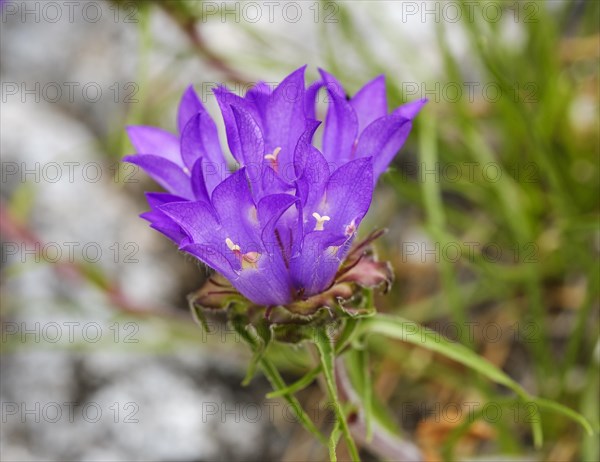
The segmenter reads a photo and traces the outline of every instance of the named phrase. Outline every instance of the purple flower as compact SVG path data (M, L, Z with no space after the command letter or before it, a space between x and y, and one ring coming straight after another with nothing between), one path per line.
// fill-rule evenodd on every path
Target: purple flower
M240 168L234 174L228 171L214 122L191 87L182 96L177 119L179 136L157 128L144 126L128 127L128 133L137 153L124 159L140 166L169 192L146 194L152 210L142 215L156 229L177 243L182 251L189 253L220 273L242 294L255 304L268 306L300 303L331 289L354 240L358 226L368 210L377 178L387 167L408 136L413 118L426 101L422 100L400 107L388 115L383 76L366 84L352 99L347 100L340 84L330 75L321 70L321 80L305 88L303 67L291 74L273 90L261 82L241 98L221 86L214 90L224 121L229 149ZM330 101L324 125L322 151L315 147L312 137L321 123L316 119L315 98L321 87L326 87ZM357 269L344 271L346 281L353 279Z

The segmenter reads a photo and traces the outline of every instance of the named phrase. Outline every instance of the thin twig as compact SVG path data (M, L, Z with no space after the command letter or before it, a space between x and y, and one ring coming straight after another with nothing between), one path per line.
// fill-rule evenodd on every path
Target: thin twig
M209 48L201 34L196 26L196 21L192 18L184 17L170 6L169 2L161 2L157 4L176 23L185 34L194 47L195 51L211 66L223 74L227 80L234 83L245 84L251 81L247 78L234 68L224 61L222 57Z
M127 314L141 316L160 316L190 319L188 313L164 306L148 308L145 304L143 307L129 299L123 291L116 280L112 280L102 272L100 274L101 282L94 282L94 285L102 290L109 300L112 306ZM27 245L33 246L36 250L35 260L45 261L42 249L46 246L36 233L12 216L3 200L0 204L0 231L4 239L9 239ZM89 275L89 271L83 263L78 261L71 261L63 262L48 262L57 274L66 278L84 281L92 285Z

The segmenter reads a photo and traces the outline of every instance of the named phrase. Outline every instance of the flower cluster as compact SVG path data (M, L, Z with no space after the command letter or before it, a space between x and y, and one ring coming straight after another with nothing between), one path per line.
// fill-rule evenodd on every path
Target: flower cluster
M137 153L124 159L141 167L168 192L146 193L151 210L141 216L178 245L181 250L194 256L224 276L237 291L256 305L269 306L301 304L328 291L339 279L341 264L352 254L350 248L359 226L369 208L375 183L404 143L411 129L411 121L426 101L414 101L388 113L384 77L380 76L368 83L350 99L333 76L321 70L321 79L305 88L304 66L289 75L273 90L261 82L240 98L223 87L213 89L224 121L228 147L239 168L233 174L223 167L225 159L215 123L191 87L183 94L177 120L179 136L156 127L132 126L127 130ZM323 87L327 93L328 107L322 130L322 148L318 149L313 141L321 123L316 116L316 96ZM358 258L350 265L345 265L345 280L349 282Z

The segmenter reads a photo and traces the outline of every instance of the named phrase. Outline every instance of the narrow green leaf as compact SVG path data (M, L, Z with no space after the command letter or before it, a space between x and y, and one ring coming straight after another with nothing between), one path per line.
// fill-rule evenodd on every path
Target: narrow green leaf
M283 394L283 398L293 410L295 416L305 429L316 437L323 445L327 446L328 442L302 408L300 402L292 394ZM262 356L259 361L263 372L275 390L278 390L286 387L285 382L272 362L267 359L266 357ZM253 352L259 347L258 343L249 333L241 322L233 322L232 324L237 333L247 342Z
M536 411L534 415L531 419L534 446L537 448L541 448L543 443L543 432L541 424L541 418L539 414L539 409L538 411L536 407Z
M586 419L576 412L558 403L541 398L533 397L515 381L484 359L463 345L449 341L441 337L438 333L422 327L413 322L399 317L379 314L371 318L364 320L360 327L361 331L381 334L423 347L447 357L476 371L491 380L507 387L514 391L524 401L536 403L541 407L548 408L567 416L581 424L589 434L593 434L592 427ZM542 442L540 419L532 419L534 425L533 429L535 442L538 447Z
M246 375L242 383L243 386L248 385L251 381L255 374L256 369L259 363L266 351L272 339L272 333L269 326L266 322L260 322L255 326L255 331L261 342L256 342L256 348L252 359L248 367Z
M359 319L348 317L345 321L344 326L339 336L336 341L335 349L336 355L340 353L345 347L352 338L355 331L360 321Z
M193 319L206 333L210 333L210 329L202 308L195 303L193 296L188 296L188 302L191 314Z
M337 457L336 450L341 434L340 428L337 421L332 430L329 441L329 454L330 462L337 462Z
M273 398L280 397L286 394L294 394L310 385L318 376L320 374L322 369L320 365L311 370L298 380L290 385L284 388L268 393L267 396L269 398Z
M318 376L321 373L322 369L321 365L319 364L295 382L285 388L274 391L267 394L267 398L274 398L283 396L285 394L294 394L310 385ZM351 318L347 318L343 328L337 340L335 350L337 356L346 346L351 339L360 321L359 319Z
M556 412L564 415L579 423L587 432L591 436L595 433L591 425L587 419L577 412L559 403L544 398L534 397L531 400L541 408L545 408Z
M326 328L317 329L316 341L316 345L320 355L321 363L329 396L332 402L336 414L336 418L349 450L352 461L360 461L357 449L348 427L345 414L340 403L338 395L334 369L334 351L331 340L327 334Z
M367 348L363 348L357 351L360 366L360 370L362 377L362 390L361 399L365 415L366 431L366 437L367 443L371 441L373 436L372 421L373 414L372 411L372 382L369 367L369 354Z
M293 395L287 394L283 396L283 397L293 411L295 416L304 427L308 431L320 441L323 445L327 445L327 440L321 433L303 410L299 401ZM284 388L286 384L276 368L267 358L263 357L261 360L261 368L274 389Z
M264 349L260 348L254 352L253 356L248 366L245 377L242 381L242 386L246 386L250 384L256 372L256 369L259 363L262 358L264 351Z
M516 382L494 366L463 345L442 338L439 333L422 327L416 323L396 316L379 314L371 318L365 320L361 326L361 331L373 333L378 333L410 343L417 345L448 357L482 374L490 379L511 389L521 396L528 396L527 392Z

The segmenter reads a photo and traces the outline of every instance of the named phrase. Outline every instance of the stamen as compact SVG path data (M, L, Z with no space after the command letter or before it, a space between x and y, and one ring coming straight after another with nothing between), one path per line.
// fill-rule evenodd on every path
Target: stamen
M330 246L326 248L325 251L326 258L336 258L339 250L341 246Z
M239 245L233 243L233 242L230 238L226 238L225 242L229 249L233 252L240 252L241 250L239 246Z
M354 234L356 230L356 226L355 219L353 219L350 224L345 227L345 234L346 236L350 236Z
M242 256L241 261L242 265L242 269L250 269L248 268L256 269L258 265L258 261L260 257L261 254L257 252L249 252L243 255Z
M274 163L275 162L277 162L277 158L282 148L280 147L276 147L273 152L272 154L267 154L263 157L268 160L269 160Z
M268 154L264 155L265 159L270 161L272 167L275 172L278 172L278 161L277 159L280 152L282 148L280 147L276 147L273 152L272 154Z
M234 254L239 260L242 266L242 270L247 269L256 269L258 265L258 261L261 255L260 253L252 251L242 254L240 246L234 243L230 238L226 238L225 242L227 246Z
M317 222L315 226L314 231L320 231L324 230L324 224L326 221L330 221L330 217L326 215L322 216L316 212L315 211L312 215L316 220Z

